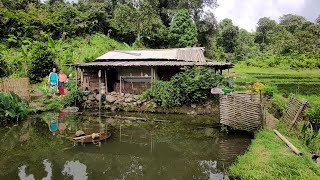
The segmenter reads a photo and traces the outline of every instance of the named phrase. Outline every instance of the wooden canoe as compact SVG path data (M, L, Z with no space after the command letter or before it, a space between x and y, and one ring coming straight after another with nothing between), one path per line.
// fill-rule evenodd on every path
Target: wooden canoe
M106 133L104 132L100 133L95 133L100 135L98 136L100 137L93 139L92 140L91 133L90 134L86 134L85 136L76 137L75 135L72 135L71 139L76 143L94 143L99 142L103 140L105 140L111 137L111 133L109 132Z

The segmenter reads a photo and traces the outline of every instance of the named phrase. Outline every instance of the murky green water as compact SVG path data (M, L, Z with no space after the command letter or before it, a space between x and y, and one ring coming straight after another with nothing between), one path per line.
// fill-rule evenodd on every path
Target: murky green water
M245 152L251 140L251 135L238 132L223 132L217 122L217 117L203 116L169 115L137 114L128 113L124 114L107 114L88 113L80 115L65 115L57 113L49 113L30 117L21 124L13 126L0 128L1 151L0 158L0 179L131 179L222 179L226 168L235 161L236 156ZM107 131L112 132L112 137L104 142L99 146L93 144L79 145L75 146L68 138L71 134L80 129L87 131ZM131 121L124 119L111 118L111 116L120 115L124 117L141 117L150 120L167 120L174 121L174 123L156 122ZM49 128L51 123L51 132Z

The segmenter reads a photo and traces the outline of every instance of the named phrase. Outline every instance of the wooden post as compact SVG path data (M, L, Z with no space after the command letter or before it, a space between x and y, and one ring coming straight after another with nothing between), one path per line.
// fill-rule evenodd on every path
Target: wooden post
M80 69L80 86L83 87L83 83L84 79L83 76L84 70Z
M101 70L98 71L99 83L99 112L101 109Z
M297 155L302 155L302 152L300 151L291 143L281 134L276 130L274 128L273 130L279 137L279 138L285 142Z
M108 92L107 79L106 69L104 70L105 80L105 85L106 95Z
M76 83L75 87L77 91L78 81L78 68L76 66L76 73L75 74L76 78L75 76L76 80L75 78L76 82Z
M122 91L122 77L120 75L120 87L119 92L121 97Z
M151 67L151 82L150 83L152 88L152 84L154 80L154 69L155 68Z

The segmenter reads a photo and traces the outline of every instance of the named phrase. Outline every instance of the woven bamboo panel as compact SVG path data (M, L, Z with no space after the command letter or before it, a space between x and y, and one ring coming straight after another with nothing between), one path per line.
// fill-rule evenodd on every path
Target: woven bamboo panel
M259 97L257 94L247 93L236 93L228 95L220 95L220 123L231 127L235 129L249 131L253 131L260 128L262 125L262 113L261 106L259 102Z
M289 124L293 120L299 109L303 104L302 102L295 98L291 98L288 103L287 106L287 107L284 113L283 118L284 121ZM298 117L297 122L303 120L303 113L300 113ZM305 108L301 111L303 112L303 111Z
M7 78L3 79L0 79L0 91L3 92L8 92L12 91L13 92L22 98L26 100L30 100L30 83L29 78Z

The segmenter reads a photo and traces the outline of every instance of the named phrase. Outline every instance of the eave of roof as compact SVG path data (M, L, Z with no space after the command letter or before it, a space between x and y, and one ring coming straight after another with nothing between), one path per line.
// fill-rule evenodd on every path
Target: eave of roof
M77 64L74 66L81 67L121 67L140 66L201 66L220 67L218 66L223 67L223 66L227 68L234 66L230 63L218 62L195 62L177 61L108 61L104 62L93 62L81 64Z

